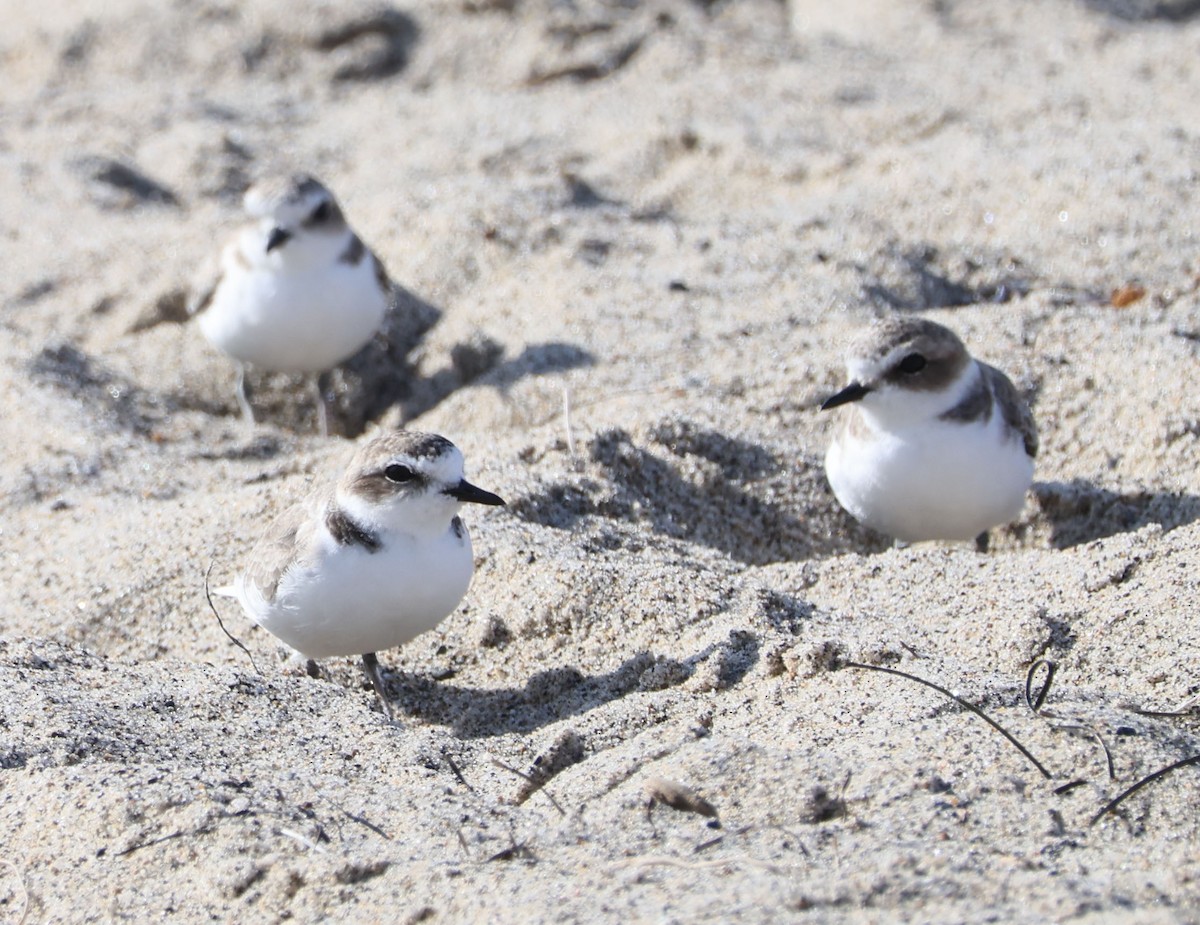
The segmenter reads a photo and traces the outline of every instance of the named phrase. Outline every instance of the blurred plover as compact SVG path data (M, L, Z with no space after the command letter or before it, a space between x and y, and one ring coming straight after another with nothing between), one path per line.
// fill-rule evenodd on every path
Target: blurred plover
M253 412L246 393L246 364L270 371L317 374L317 409L322 433L327 433L326 372L361 349L381 325L392 288L382 264L351 229L332 193L310 175L270 178L252 186L244 196L244 206L251 220L221 252L219 272L193 293L188 308L207 340L238 363L237 399L244 418L253 424Z
M972 357L954 331L926 319L902 315L875 323L849 348L846 365L850 383L823 403L822 410L850 404L825 457L826 474L839 503L859 521L904 543L932 540L970 540L986 550L988 529L1018 517L1032 479L1037 437L1032 415L1011 382L1001 371Z
M392 715L375 652L403 644L437 625L456 608L469 587L474 565L470 537L458 513L463 503L503 505L503 499L464 480L464 457L452 443L439 435L392 431L360 446L337 484L322 488L280 515L259 542L235 584L223 592L237 598L250 618L309 659L360 654L365 670L390 719Z

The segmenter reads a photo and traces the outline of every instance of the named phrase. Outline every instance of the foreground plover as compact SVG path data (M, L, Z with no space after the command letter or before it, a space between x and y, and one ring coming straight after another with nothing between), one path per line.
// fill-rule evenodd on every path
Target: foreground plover
M244 571L225 592L237 598L249 617L309 659L360 654L365 670L390 719L392 714L375 653L404 643L437 625L456 608L470 585L474 562L469 534L457 513L464 502L503 506L503 499L464 480L462 452L440 435L392 431L360 446L337 484L321 489L279 516L256 546Z
M1018 517L1031 482L1038 441L1032 416L1009 379L996 368L972 358L958 336L948 328L920 317L900 316L874 323L851 347L846 357L850 384L824 402L821 410L850 405L825 457L826 474L840 504L859 521L904 543L931 540L975 540L986 549L988 529Z
M312 176L300 175L267 179L249 188L243 202L251 220L221 251L219 274L194 291L188 307L207 340L238 363L237 399L244 418L253 424L253 412L246 393L246 364L270 371L317 374L317 410L322 433L327 433L326 373L362 348L381 325L392 288L382 264L349 227L332 193Z

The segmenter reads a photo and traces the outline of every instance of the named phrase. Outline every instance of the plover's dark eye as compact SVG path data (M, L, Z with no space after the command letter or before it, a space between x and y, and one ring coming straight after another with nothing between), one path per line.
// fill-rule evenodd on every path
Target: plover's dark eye
M918 353L912 353L907 356L899 363L898 368L903 374L914 374L919 372L925 368L927 364L926 358Z
M309 218L309 222L314 223L322 223L326 221L330 218L331 211L329 201L321 201L321 203L311 214Z
M415 474L410 467L400 464L392 464L385 467L384 474L387 479L395 483L402 483L407 482L413 479Z

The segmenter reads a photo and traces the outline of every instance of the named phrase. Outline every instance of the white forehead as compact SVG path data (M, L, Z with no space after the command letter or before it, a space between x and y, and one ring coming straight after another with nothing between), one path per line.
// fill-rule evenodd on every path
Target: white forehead
M855 381L864 382L876 381L906 356L913 352L913 345L909 343L897 343L884 353L875 352L863 353L848 352L846 356L846 369L849 377Z
M271 218L280 222L292 223L307 217L320 203L332 199L331 194L320 182L308 177L283 179L273 178L258 182L246 192L243 199L244 210L251 216L257 218Z
M460 450L454 444L449 444L435 456L412 456L402 453L396 454L388 461L407 465L436 481L453 484L463 480L464 474L465 460Z

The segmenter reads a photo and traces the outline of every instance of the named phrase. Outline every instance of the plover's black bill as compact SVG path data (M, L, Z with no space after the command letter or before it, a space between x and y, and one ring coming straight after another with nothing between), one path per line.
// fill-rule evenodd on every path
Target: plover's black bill
M464 503L476 503L495 506L501 506L507 503L497 495L480 488L462 479L455 487L446 489L444 493Z
M872 390L858 382L852 382L840 391L826 399L819 408L823 411L831 409L842 405L860 400Z

